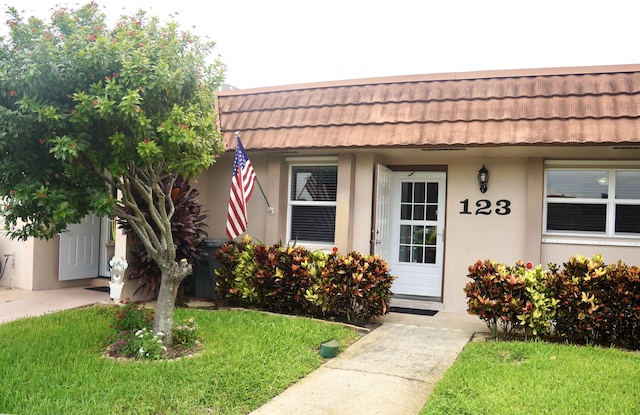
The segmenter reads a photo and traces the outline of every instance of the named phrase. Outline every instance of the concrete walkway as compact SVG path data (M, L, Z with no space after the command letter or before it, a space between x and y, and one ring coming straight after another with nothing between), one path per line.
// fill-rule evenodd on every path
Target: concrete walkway
M436 383L455 360L462 349L476 334L486 335L487 327L476 317L458 313L439 312L434 316L424 316L408 314L392 313L381 319L381 325L315 371L290 387L251 415L271 415L294 414L317 415L377 415L407 415L418 414ZM60 310L110 302L108 293L76 288L36 291L0 288L0 323L24 317L40 315Z
M4 287L0 289L0 323L6 322L25 317L41 315L61 310L80 307L102 302L106 303L110 302L109 293L90 290L81 287L77 288L69 288L49 290L29 291L14 288L8 289Z
M487 331L486 326L477 318L465 314L440 312L433 317L391 313L382 319L383 324L315 371L251 414L258 415L302 414L309 415L373 415L377 414L392 415L407 415L418 414L439 379L455 360L460 352L476 333Z

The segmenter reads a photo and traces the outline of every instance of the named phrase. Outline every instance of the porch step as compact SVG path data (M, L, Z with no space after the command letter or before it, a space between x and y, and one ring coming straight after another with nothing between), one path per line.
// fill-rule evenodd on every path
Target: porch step
M102 276L91 279L89 283L89 286L96 287L109 287L110 278L108 277L100 277Z
M393 308L414 309L417 310L424 310L443 311L443 304L437 301L433 301L426 299L406 298L393 296L390 302L390 306Z

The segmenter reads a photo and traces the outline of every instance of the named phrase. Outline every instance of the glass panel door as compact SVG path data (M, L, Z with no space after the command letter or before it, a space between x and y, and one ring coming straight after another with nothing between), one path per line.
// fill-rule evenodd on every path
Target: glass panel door
M394 282L392 290L395 294L441 298L442 292L442 280L444 241L445 192L446 172L395 172L394 193L390 218L392 257L390 263L391 272L398 277Z

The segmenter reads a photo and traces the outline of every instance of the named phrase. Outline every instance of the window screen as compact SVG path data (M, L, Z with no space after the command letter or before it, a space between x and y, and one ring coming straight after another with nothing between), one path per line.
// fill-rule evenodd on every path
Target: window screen
M299 241L333 243L335 238L336 199L337 191L337 166L291 166L291 185L289 198L290 210L290 228L289 240Z

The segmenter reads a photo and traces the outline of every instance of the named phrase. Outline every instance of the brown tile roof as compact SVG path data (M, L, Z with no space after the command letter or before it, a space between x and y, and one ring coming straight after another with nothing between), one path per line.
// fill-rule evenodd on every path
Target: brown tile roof
M607 144L640 143L640 64L601 67L568 68L427 75L356 80L219 92L220 123L228 149L235 147L234 132L239 132L246 149L267 149L364 147L492 145Z

